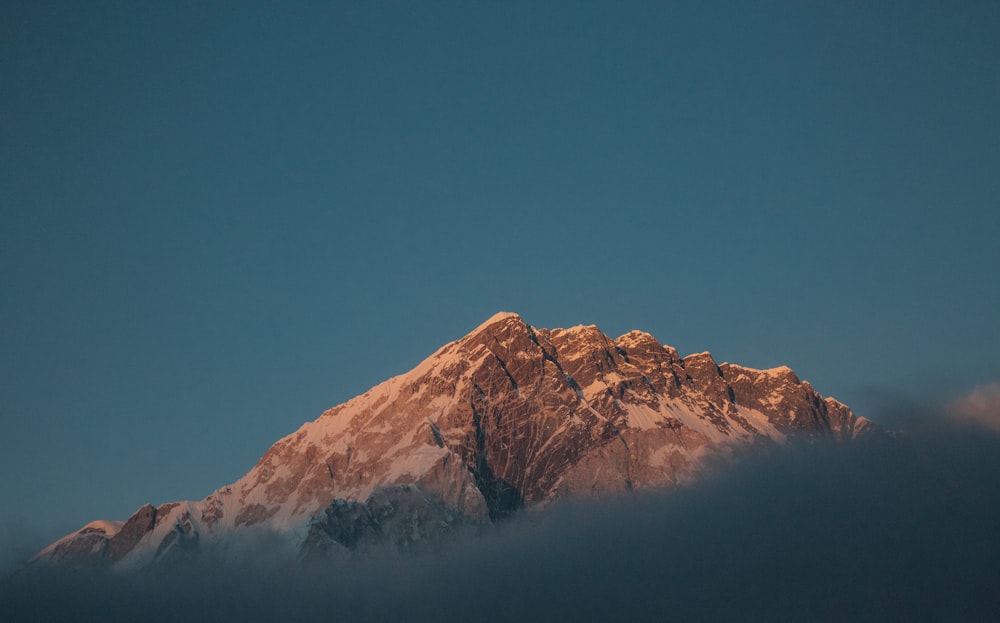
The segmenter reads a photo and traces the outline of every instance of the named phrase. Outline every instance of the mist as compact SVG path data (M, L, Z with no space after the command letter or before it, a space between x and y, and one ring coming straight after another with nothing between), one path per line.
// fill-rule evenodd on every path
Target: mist
M992 621L1000 606L1000 437L988 428L960 423L946 416L902 404L885 418L903 423L895 433L853 444L803 443L717 469L696 486L611 499L565 503L537 512L527 512L482 534L457 537L439 551L408 555L386 552L303 563L273 552L266 539L253 543L239 564L222 563L205 556L185 564L129 575L106 572L40 571L15 573L0 585L0 619L7 621L327 621L607 621L845 621Z

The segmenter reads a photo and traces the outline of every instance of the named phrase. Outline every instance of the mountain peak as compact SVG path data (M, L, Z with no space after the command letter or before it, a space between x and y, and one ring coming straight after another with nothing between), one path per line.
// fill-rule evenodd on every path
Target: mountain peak
M54 561L85 551L90 558L125 570L225 541L241 531L264 529L285 534L300 547L318 551L356 547L366 539L397 539L390 526L406 529L407 538L445 534L460 524L494 521L519 509L570 496L589 496L676 485L696 478L707 456L729 456L736 447L781 443L794 436L846 439L872 427L838 402L823 398L785 367L764 371L717 363L706 352L682 358L644 331L630 331L614 341L592 324L552 330L531 328L517 313L496 313L466 336L446 345L415 367L330 410L274 444L246 475L202 500L142 507L125 523L96 525L69 536L37 557Z
M496 313L489 318L474 329L470 334L476 334L490 327L512 319L514 319L523 323L524 322L517 313L501 311Z

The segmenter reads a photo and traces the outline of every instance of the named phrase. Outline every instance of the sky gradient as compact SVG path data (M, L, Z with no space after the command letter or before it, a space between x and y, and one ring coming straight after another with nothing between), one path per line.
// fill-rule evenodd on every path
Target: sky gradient
M879 394L942 402L1000 378L1000 7L995 1L878 3L346 3L0 3L0 463L3 530L53 536L96 518L124 519L142 504L201 498L245 473L272 443L321 412L406 369L502 309L540 328L595 324L612 336L643 329L685 354L710 349L718 360L765 368L786 363L825 395L833 395L875 420Z

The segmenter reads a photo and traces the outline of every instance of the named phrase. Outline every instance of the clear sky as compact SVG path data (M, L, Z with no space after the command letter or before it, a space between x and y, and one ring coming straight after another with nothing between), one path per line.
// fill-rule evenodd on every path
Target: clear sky
M613 337L637 327L686 353L711 350L718 360L760 367L788 364L817 388L868 415L873 391L940 401L1000 379L1000 8L997 2L783 2L65 3L0 1L0 471L0 527L54 536L97 518L124 519L141 504L200 498L245 473L274 441L325 410L412 366L500 310L515 311L539 328L595 323Z

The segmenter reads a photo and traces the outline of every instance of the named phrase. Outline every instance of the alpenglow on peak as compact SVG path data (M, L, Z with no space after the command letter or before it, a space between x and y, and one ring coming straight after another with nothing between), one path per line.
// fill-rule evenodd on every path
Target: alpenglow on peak
M593 325L550 330L531 327L517 313L499 312L460 339L443 346L409 372L396 376L333 408L274 444L245 476L200 500L142 506L127 522L96 521L48 546L33 559L33 563L87 562L124 570L195 555L206 548L221 547L241 533L259 531L278 532L291 547L307 554L350 550L384 541L405 549L441 539L463 525L494 522L523 508L543 506L557 499L666 487L697 480L707 459L797 438L848 440L873 429L870 423L833 398L824 398L786 367L761 370L715 361L708 352L682 357L647 333L633 330L613 340Z

